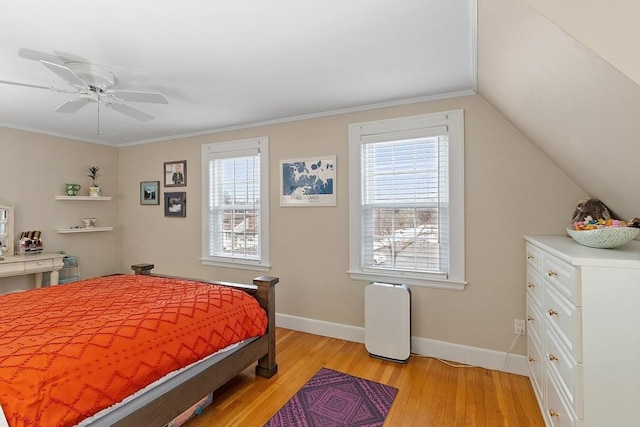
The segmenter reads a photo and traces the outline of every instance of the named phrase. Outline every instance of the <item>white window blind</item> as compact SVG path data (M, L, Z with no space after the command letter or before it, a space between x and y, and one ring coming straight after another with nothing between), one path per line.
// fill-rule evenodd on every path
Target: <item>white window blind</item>
M203 238L203 260L217 264L252 265L265 265L268 245L266 227L265 208L268 216L268 198L265 180L267 175L264 170L267 146L266 138L261 144L259 140L250 140L213 144L203 146L203 176L206 180L203 190L206 202L203 214L203 224L205 231Z
M407 139L394 139L387 135L388 141L363 143L361 152L362 170L362 216L363 268L371 268L427 272L446 276L448 272L448 138L446 134L436 136Z
M350 157L350 274L353 279L384 281L453 289L464 289L464 167L463 110L452 111L349 125Z
M226 158L214 158L209 163L209 181L210 197L209 224L211 232L209 234L209 256L221 256L240 257L250 259L258 259L260 240L259 236L260 212L260 177L259 154Z

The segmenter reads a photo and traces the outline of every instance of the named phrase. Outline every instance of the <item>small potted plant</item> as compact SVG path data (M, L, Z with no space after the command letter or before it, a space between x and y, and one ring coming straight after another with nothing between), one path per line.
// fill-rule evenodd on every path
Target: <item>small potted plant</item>
M98 183L97 183L96 179L100 176L98 172L99 171L99 167L95 166L91 166L88 168L89 174L88 176L92 179L92 185L89 189L89 195L93 197L99 197L100 195L101 190Z

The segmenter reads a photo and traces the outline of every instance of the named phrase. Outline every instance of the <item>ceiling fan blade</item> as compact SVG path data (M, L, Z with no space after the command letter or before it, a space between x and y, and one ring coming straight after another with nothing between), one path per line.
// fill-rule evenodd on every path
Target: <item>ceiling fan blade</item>
M129 106L125 104L112 103L106 105L110 108L140 121L149 121L153 119L153 116L150 115L139 110Z
M18 56L25 59L37 61L41 61L42 60L54 63L63 64L70 62L89 62L85 59L69 53L63 52L54 51L54 54L42 52L27 48L18 48Z
M88 103L91 102L89 99L81 98L77 98L79 99L74 99L68 100L57 108L54 112L65 113L75 113Z
M162 94L153 92L132 91L128 90L111 90L107 92L116 96L116 97L129 102L142 102L149 103L168 104L168 100Z
M0 80L0 83L13 85L20 86L35 88L48 89L50 88L46 86L36 85L35 85L24 83L10 81Z
M51 90L57 92L68 93L72 94L73 93L77 93L77 91L68 89L62 89L51 86L34 85L32 84L18 82L10 81L0 80L0 84L8 84L13 85L33 88L37 88Z
M38 61L55 73L69 84L75 87L82 88L89 88L89 85L76 74L71 70L65 66L42 60Z

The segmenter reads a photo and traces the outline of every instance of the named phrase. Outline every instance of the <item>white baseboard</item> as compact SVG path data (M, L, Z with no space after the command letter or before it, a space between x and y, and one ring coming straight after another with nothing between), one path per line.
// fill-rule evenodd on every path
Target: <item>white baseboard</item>
M412 337L411 344L412 353L464 364L521 375L528 376L527 356L510 354L503 352L468 346L417 337ZM364 343L365 338L364 328L276 313L276 326L288 329L360 343Z

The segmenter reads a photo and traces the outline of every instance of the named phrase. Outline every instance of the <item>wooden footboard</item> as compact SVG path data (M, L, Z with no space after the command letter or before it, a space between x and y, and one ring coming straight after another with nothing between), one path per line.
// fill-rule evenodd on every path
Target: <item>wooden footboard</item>
M145 406L136 410L120 420L111 424L118 426L164 425L186 410L202 398L223 385L253 363L258 361L255 371L256 375L268 378L272 377L277 371L275 344L275 285L280 279L273 277L262 276L253 280L253 285L246 285L222 282L205 281L200 279L190 279L203 282L223 285L241 289L254 296L267 313L268 317L268 327L266 335L237 350L232 354L191 379L170 390ZM137 264L131 266L136 274L152 275L153 264ZM178 277L161 275L153 275L161 277Z

